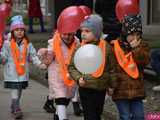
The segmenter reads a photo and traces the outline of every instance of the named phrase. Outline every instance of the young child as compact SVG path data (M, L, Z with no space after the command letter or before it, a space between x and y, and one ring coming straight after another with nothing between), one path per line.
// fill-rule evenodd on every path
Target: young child
M102 39L101 38L103 27L103 23L102 18L98 15L94 15L92 14L82 22L80 27L81 29L82 45L87 44L92 44L96 45L101 48L103 56L103 62L100 67L95 73L91 74L87 74L85 75L79 72L76 68L73 62L73 58L74 56L73 54L72 60L70 64L68 70L69 68L70 77L74 80L79 84L79 90L80 98L84 113L84 120L101 120L101 116L103 111L104 102L107 88L112 87L110 88L114 88L114 86L116 86L111 83L116 79L114 79L116 74L114 66L114 55L109 44Z
M79 7L75 6L71 6L63 10L58 19L57 24L57 29L55 33L54 34L53 38L48 41L49 45L48 44L48 49L43 52L47 57L43 57L46 58L51 58L49 59L44 59L44 60L48 66L48 73L49 93L49 98L47 98L51 100L54 98L56 105L56 114L54 114L54 120L67 120L67 105L68 105L71 98L75 95L77 87L76 83L68 76L68 65L70 62L71 56L75 49L79 43L79 41L75 35L78 28L79 28L80 24L84 18L83 17L83 13ZM77 108L79 113L77 114L79 114L83 113L79 107L78 100L76 98L73 103L75 103L75 105L78 105Z
M76 116L81 116L82 112L81 108L80 107L78 97L79 99L78 93L78 89L76 89L75 95L72 99L71 101L72 101L74 113ZM54 98L49 95L51 95L50 93L47 97L47 99L43 107L46 112L50 113L54 113L55 111L55 109L53 105L54 104L54 100L53 100ZM86 6L83 5L78 7L83 11L84 16L87 16L91 14L91 9ZM76 37L77 35L79 39L80 37L80 30L79 30L77 31L76 32ZM45 51L47 51L47 49L42 49L38 52L40 53L40 51L42 55L44 51L45 54ZM49 59L50 55L49 54L46 56L44 55L44 58L48 57ZM50 45L52 44L52 40L49 40L49 45ZM47 75L47 80L48 78L48 73ZM65 25L65 21L63 24ZM54 30L53 34L55 32ZM77 41L79 41L78 39ZM49 46L48 48L50 48ZM52 50L52 47L51 48Z
M143 72L144 66L148 64L149 62L149 48L147 44L143 41L142 40L142 26L141 19L140 15L129 15L124 17L124 19L122 23L122 36L120 40L112 40L111 43L113 46L114 51L117 63L116 65L117 71L117 80L116 82L117 86L114 90L113 88L113 93L112 97L115 102L119 112L120 118L120 120L144 120L144 111L142 99L145 97L144 88Z
M36 65L43 69L46 69L46 65L41 63L41 62L36 55L36 51L32 44L29 40L25 33L25 25L24 25L22 16L18 15L11 18L11 24L10 29L11 33L11 37L8 37L8 40L5 40L0 54L0 57L4 66L4 87L11 90L11 112L13 116L15 119L19 119L23 117L23 114L20 105L20 99L22 94L22 90L27 88L28 87L29 73L29 62L30 60Z
M51 72L54 72L52 71L50 72L48 72L47 75L48 82L49 88L49 93L47 97L46 101L43 107L44 110L49 113L55 113L56 111L56 109L54 105L55 100L54 97L54 89L51 87L53 87L52 84L52 78L53 76ZM52 47L49 46L52 45L53 41L54 40L50 39L49 42L48 50L47 48L41 48L38 52L38 54L42 57L39 57L43 59L41 60L45 62L43 63L49 63L50 60L50 63L52 62L53 58L52 51ZM82 110L79 103L79 99L77 98L79 98L78 93L78 88L77 86L75 90L75 94L74 96L71 100L73 105L74 115L79 116L83 115L82 114ZM48 69L49 67L48 71L50 71L53 66L52 65L52 64L49 65ZM77 45L79 42L79 41L76 37L77 41ZM50 65L52 66L51 68ZM49 73L51 74L48 74Z

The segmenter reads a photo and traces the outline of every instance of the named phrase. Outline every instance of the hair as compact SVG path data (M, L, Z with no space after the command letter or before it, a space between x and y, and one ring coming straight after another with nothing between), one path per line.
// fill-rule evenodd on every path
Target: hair
M25 29L24 32L24 37L22 37L26 39L28 43L30 42L29 39L26 34ZM14 36L14 31L15 30L11 31L11 40L12 38L15 39L17 38Z

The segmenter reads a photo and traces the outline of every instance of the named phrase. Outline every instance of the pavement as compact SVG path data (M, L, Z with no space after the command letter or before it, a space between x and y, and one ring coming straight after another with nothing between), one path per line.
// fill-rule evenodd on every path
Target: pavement
M24 113L24 119L22 120L53 120L53 114L47 113L43 110L43 106L45 102L47 94L48 94L48 89L42 85L38 83L34 80L30 80L30 84L28 88L27 89L23 91L22 95L21 104L22 109ZM10 90L6 89L3 88L3 81L0 80L0 120L15 120L11 117L10 110L10 105L11 95ZM72 107L73 106L69 105L67 111L67 115L68 113L69 120L82 120L82 118L81 117L77 117L73 115L73 112Z

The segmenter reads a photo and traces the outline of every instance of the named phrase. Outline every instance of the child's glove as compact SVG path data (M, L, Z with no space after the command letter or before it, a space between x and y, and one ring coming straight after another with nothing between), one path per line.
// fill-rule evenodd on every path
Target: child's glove
M78 82L81 87L83 87L86 83L86 81L82 78L84 77L81 77Z
M48 49L46 48L42 48L40 49L39 49L37 54L39 58L42 62L43 63L47 65L51 64L51 63L53 60L53 52L52 51L48 51Z
M46 65L42 63L42 64L39 65L39 68L42 69L47 69L47 65Z
M48 52L47 48L40 48L37 53L37 54L39 58L43 58L47 53Z
M133 48L134 48L138 47L141 41L142 40L135 40L137 39L133 40L134 41L130 42L130 46Z
M114 89L112 88L108 88L108 92L107 90L109 96L112 96L114 92Z

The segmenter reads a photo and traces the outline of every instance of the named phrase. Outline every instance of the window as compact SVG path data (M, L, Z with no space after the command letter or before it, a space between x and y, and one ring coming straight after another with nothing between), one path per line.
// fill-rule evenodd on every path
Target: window
M160 0L151 0L149 1L150 11L150 17L149 15L150 19L150 24L160 24Z

